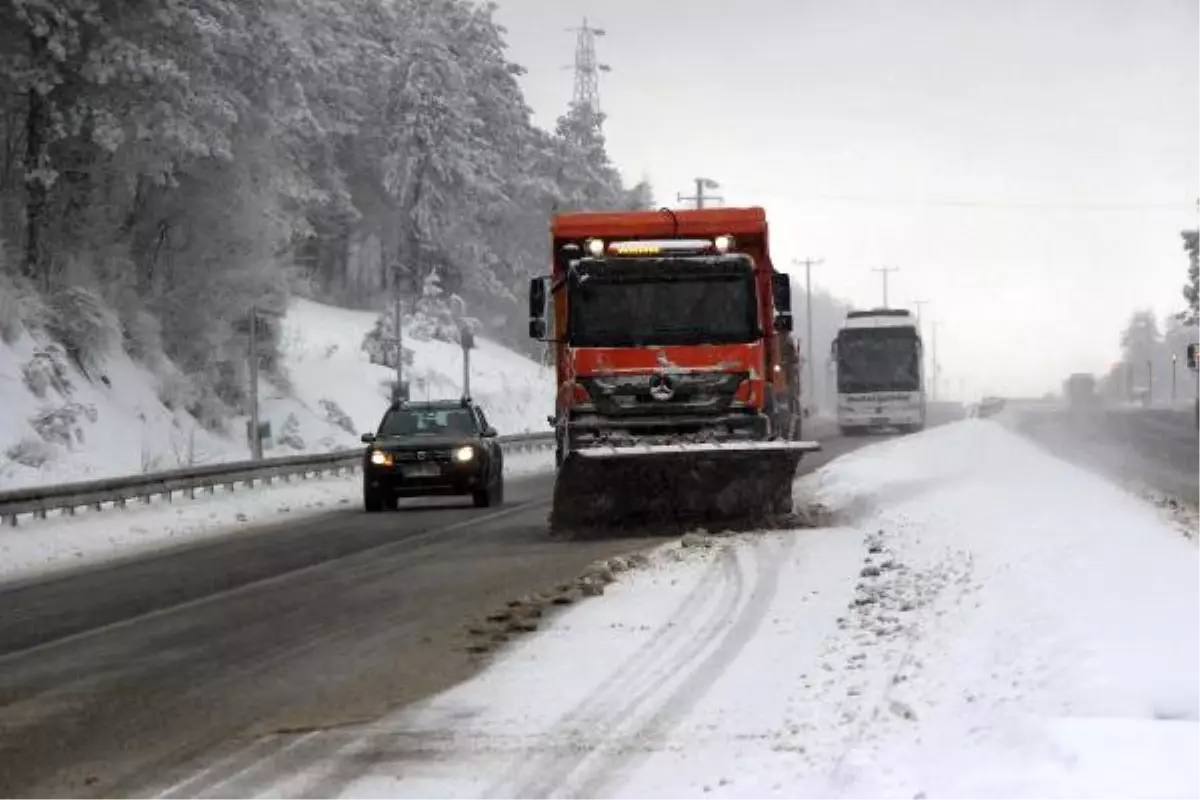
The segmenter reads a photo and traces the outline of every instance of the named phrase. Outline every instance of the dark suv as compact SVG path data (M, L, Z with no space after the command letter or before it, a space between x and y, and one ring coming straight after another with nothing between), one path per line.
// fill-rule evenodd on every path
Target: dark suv
M482 507L503 504L503 457L496 430L489 425L481 408L469 400L420 402L403 401L392 404L385 414L376 433L363 435L361 440L369 446L364 454L363 469L364 507L369 513L396 508L400 497L471 495L475 506Z

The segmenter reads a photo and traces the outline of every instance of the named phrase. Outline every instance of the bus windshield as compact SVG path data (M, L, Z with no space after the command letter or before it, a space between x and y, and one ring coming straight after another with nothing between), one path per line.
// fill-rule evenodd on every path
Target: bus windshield
M841 331L838 338L837 361L837 392L846 394L891 391L913 392L922 390L921 357L920 341L912 330L900 328Z

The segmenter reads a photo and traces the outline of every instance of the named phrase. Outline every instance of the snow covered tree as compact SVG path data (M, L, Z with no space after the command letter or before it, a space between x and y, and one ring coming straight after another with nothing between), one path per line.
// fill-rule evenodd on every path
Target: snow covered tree
M392 369L396 368L396 337L395 318L393 313L385 312L379 315L373 328L364 338L361 348L367 355L370 363L385 366ZM410 348L402 347L404 367L407 368L413 365L414 353Z
M1136 311L1131 315L1130 320L1122 334L1120 342L1125 362L1133 364L1142 363L1152 358L1155 350L1160 346L1162 339L1155 314L1151 310Z
M1200 323L1200 229L1188 231L1183 231L1184 247L1188 255L1189 261L1187 282L1181 290L1188 307L1177 316L1186 325L1195 326Z
M415 338L426 341L433 339L452 343L458 339L457 331L458 327L456 310L460 310L464 307L458 295L448 294L443 288L439 269L435 268L424 278L421 295L418 300L409 331Z
M555 209L646 207L653 200L645 184L626 190L605 151L601 123L575 108L552 133L534 126L491 4L458 0L201 0L167 3L156 0L20 0L0 6L0 273L53 303L75 288L114 310L119 335L108 337L177 382L194 382L174 393L214 424L245 399L245 340L240 328L251 306L282 311L291 292L305 289L323 298L374 307L398 282L409 301L418 301L431 277L446 297L458 296L502 338L527 345L520 319L526 279L548 264L547 218ZM275 361L276 336L270 331L263 344L268 370Z

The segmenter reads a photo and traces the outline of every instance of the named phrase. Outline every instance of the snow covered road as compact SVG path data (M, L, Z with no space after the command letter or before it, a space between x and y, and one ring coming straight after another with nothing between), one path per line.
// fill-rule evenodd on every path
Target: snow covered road
M828 528L693 538L661 549L648 567L620 575L603 598L577 606L517 645L476 679L367 726L274 737L177 787L178 793L215 796L738 796L1079 796L1196 797L1200 792L1197 682L1200 677L1200 620L1197 549L1151 507L1084 471L1053 458L994 422L974 420L863 448L803 480L798 490L824 502L834 513Z

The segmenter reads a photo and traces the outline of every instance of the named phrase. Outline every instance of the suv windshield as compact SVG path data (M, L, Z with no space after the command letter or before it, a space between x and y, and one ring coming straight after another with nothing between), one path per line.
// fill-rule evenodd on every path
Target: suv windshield
M382 437L392 437L434 435L473 435L477 433L477 427L470 410L462 408L446 408L444 409L405 409L389 410L381 423L378 435Z
M670 280L618 281L591 276L572 287L569 303L569 339L574 346L612 347L659 345L731 344L753 341L757 335L755 296L752 274L687 275Z

